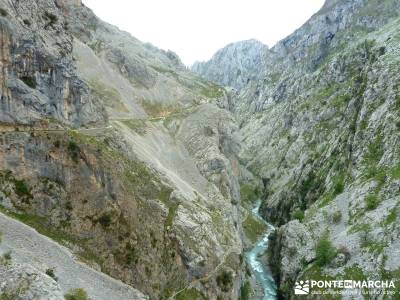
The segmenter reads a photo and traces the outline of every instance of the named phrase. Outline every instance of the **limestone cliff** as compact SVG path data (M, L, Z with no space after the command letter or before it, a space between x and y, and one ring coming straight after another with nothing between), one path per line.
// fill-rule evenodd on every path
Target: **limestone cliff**
M399 190L399 147L398 72L399 20L396 13L399 7L399 1L330 1L301 28L272 48L263 81L253 82L243 92L235 112L241 120L241 131L244 137L241 156L251 170L263 178L265 199L262 208L265 218L281 226L277 234L274 264L282 295L286 298L292 294L294 281L301 278L348 278L356 274L363 278L386 278L396 276L400 266L396 262L400 260L394 250L397 246L399 228L395 225L398 212ZM327 260L321 258L320 246L326 239L337 254L336 258ZM304 234L296 234L301 229L291 225L294 219L302 220ZM310 256L310 244L314 250L314 256ZM280 237L288 242L280 242Z
M242 139L241 162L261 178L264 184L264 199L261 209L266 219L280 226L271 242L271 262L283 299L293 297L293 284L297 279L330 278L351 278L355 274L361 278L396 278L399 273L398 237L399 229L397 225L399 196L399 134L400 130L399 99L399 1L365 1L361 0L343 1L326 1L322 9L300 28L271 48L265 62L265 66L256 77L261 79L250 81L242 91L232 110L239 122ZM322 244L332 255L321 254Z
M224 86L229 86L239 90L245 87L251 80L260 79L258 76L263 68L266 57L268 54L268 47L257 40L248 40L230 44L220 50L207 62L196 62L191 68L192 71L209 80Z
M2 213L18 219L67 247L81 260L93 268L118 279L154 299L237 298L245 275L241 239L239 171L237 127L231 113L227 109L233 102L232 95L223 88L199 78L184 67L175 53L161 50L149 44L144 44L128 34L100 20L79 1L16 1L0 0L1 66L0 206ZM63 292L71 285L60 277L59 286ZM39 262L31 260L32 267L45 271ZM108 279L107 285L117 290L121 287ZM87 289L89 297L99 297L94 291ZM14 258L18 264L23 257L17 254ZM97 277L90 278L94 283Z

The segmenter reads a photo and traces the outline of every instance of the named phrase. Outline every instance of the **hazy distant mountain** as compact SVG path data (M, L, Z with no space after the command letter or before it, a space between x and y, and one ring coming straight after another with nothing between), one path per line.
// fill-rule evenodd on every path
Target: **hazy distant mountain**
M263 68L263 64L268 51L268 47L257 40L248 40L230 44L220 50L207 62L197 62L192 65L191 70L206 79L224 86L229 86L239 90L243 88L249 81L257 79L260 73Z

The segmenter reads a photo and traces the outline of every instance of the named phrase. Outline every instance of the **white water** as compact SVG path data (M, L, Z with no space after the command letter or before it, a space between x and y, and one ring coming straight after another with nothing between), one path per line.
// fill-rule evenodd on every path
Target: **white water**
M268 229L263 237L257 242L253 248L246 252L246 258L256 277L257 281L262 287L264 292L264 296L261 300L273 300L277 299L276 286L275 282L270 271L268 267L259 260L259 256L265 253L268 247L268 238L270 234L274 229L272 225L266 222L259 214L259 208L261 204L260 200L252 211L255 217L260 220L267 225Z

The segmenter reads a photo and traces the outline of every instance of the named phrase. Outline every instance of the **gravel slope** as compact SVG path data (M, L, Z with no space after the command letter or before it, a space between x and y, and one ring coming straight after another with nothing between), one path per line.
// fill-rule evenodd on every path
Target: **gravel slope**
M30 265L40 270L44 271L49 268L53 268L58 279L59 284L64 294L74 288L84 288L88 293L91 299L99 300L144 299L149 299L138 291L102 273L92 269L80 262L76 260L68 249L56 243L50 239L40 234L30 227L5 215L0 213L0 230L2 233L2 242L0 245L0 253L12 250L12 258L14 262Z

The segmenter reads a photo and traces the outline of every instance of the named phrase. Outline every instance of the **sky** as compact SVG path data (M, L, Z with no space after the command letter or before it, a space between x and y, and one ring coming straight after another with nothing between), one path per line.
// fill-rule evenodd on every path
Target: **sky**
M160 48L173 51L178 54L184 63L189 66L196 61L205 61L211 58L216 51L232 42L250 39L256 39L271 47L277 42L290 34L304 23L323 6L324 0L172 0L83 0L84 4L93 10L95 14L105 21L114 25L130 33L135 37L144 42L148 42Z

